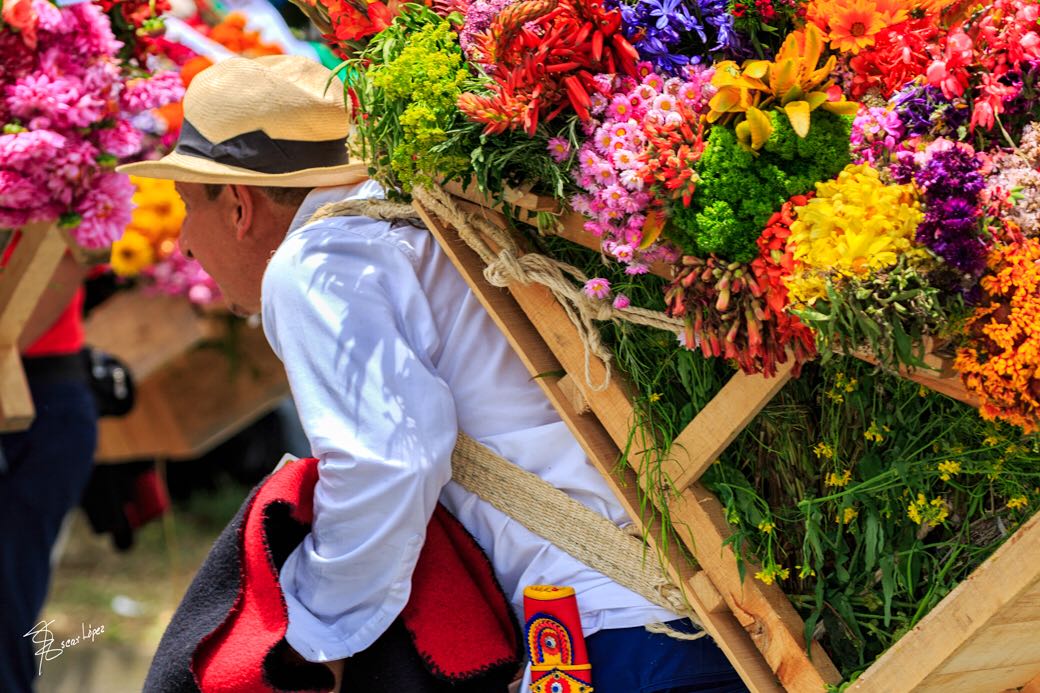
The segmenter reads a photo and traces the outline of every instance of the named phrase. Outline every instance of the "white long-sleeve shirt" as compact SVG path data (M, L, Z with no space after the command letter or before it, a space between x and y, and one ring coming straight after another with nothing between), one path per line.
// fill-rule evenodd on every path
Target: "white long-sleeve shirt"
M328 661L350 656L370 646L403 610L427 524L438 500L461 521L490 557L500 583L521 618L523 587L534 583L574 586L586 636L603 628L631 627L675 617L574 559L451 481L450 456L460 430L622 526L629 521L613 494L444 253L427 230L360 217L334 217L307 224L315 209L330 201L383 196L379 185L369 181L356 186L315 190L306 199L264 274L261 317L270 345L284 363L300 418L319 465L312 531L289 557L280 574L288 608L288 643L310 661Z

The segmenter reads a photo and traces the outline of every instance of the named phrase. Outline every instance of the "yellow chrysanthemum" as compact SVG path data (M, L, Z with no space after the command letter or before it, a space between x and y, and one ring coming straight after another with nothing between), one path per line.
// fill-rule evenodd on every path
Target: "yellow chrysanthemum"
M927 257L927 252L913 245L912 238L923 216L913 185L884 185L876 170L866 165L849 165L835 179L817 183L817 196L798 210L798 218L792 226L789 242L794 248L795 274L788 278L788 288L794 303L809 304L826 295L821 275L836 271L839 275L866 277L872 273L895 265L903 255L923 259Z
M154 256L151 242L144 236L132 230L127 230L120 239L114 242L111 249L110 263L113 270L117 275L127 277L135 276L152 262Z

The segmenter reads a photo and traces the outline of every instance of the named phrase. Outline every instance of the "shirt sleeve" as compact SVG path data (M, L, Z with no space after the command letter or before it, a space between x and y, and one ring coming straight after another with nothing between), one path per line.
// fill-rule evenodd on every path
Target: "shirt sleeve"
M408 250L382 238L390 225L361 218L336 219L336 229L306 228L290 237L274 256L262 283L264 329L284 364L302 424L319 464L312 531L282 566L281 581L288 609L287 642L309 661L327 661L348 657L369 647L402 611L410 595L411 578L438 495L451 476L450 458L458 430L454 402L448 385L437 375L428 355L437 351L436 328Z

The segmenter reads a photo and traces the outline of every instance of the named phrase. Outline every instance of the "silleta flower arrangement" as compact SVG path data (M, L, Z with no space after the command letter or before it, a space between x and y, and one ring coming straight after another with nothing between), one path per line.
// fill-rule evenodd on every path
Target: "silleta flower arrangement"
M135 115L180 99L183 90L177 73L150 74L133 58L120 59L126 45L115 38L108 16L98 4L82 3L62 8L42 0L3 0L0 36L0 125L0 227L17 229L34 222L59 221L86 248L101 248L116 240L129 220L133 187L125 176L112 171L116 163L139 154L143 136L132 120ZM110 4L113 12L122 12L121 3ZM126 20L146 18L133 12Z
M1040 0L433 0L423 5L341 0L299 1L345 59L340 69L357 126L357 151L392 196L405 199L416 189L456 179L490 194L509 213L510 186L548 195L578 215L598 254L553 236L554 216L540 212L532 247L581 269L587 299L621 311L637 306L668 313L676 334L608 322L601 328L619 366L635 387L638 423L653 432L645 446L661 452L737 369L769 377L788 367L799 373L702 478L723 503L734 533L730 543L763 583L779 582L848 677L861 670L986 557L1013 526L1040 507L1040 457L1031 435L1040 428L1040 355L1036 343L1040 249L1040 101ZM981 403L978 412L895 375L925 369L926 350L937 348L956 364L966 390Z

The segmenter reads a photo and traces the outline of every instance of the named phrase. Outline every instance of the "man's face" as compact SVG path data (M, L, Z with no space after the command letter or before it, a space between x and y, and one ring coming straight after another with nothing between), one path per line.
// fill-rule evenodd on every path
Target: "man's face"
M250 233L242 237L240 224L236 224L239 203L229 186L223 186L219 195L211 200L203 184L177 182L175 186L185 205L186 216L182 224L179 242L181 252L187 257L196 259L218 284L232 312L241 315L249 315L260 311L260 285L265 265L264 260L257 261L257 253Z

